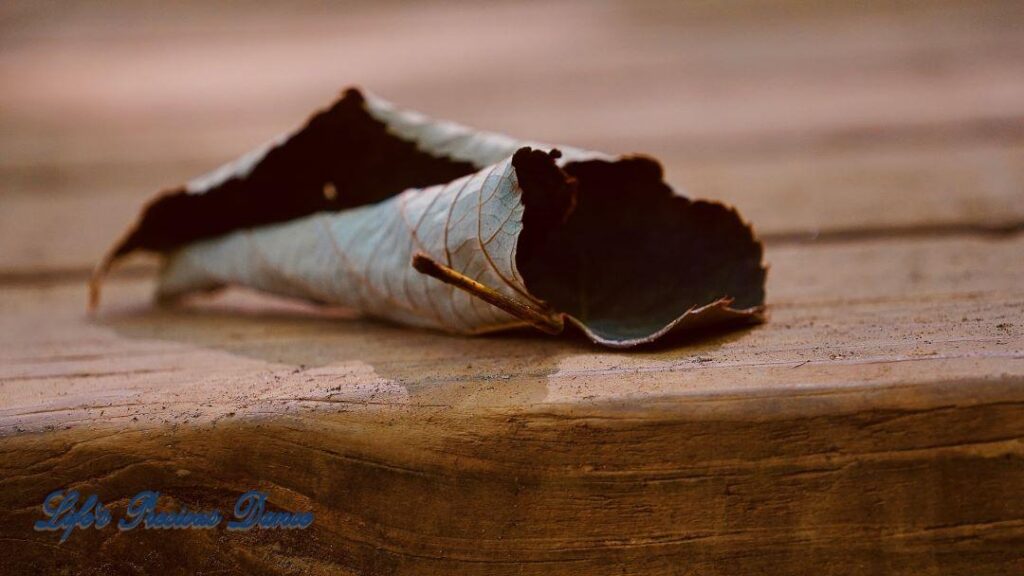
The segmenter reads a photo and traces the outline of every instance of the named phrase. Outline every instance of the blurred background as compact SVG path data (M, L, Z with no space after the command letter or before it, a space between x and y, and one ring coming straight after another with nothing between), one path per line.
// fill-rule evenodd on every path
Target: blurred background
M956 230L1016 230L1024 220L1024 1L850 2L757 1L317 2L54 2L6 0L0 8L0 275L8 279L83 276L151 194L194 177L303 122L312 111L329 104L345 86L357 85L407 107L435 116L523 137L615 152L646 152L664 161L670 182L691 195L733 202L770 244Z

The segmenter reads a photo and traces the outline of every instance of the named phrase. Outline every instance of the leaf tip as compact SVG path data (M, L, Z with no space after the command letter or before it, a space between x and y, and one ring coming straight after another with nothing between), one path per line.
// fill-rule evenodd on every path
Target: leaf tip
M342 91L342 100L349 100L361 104L366 100L362 90L356 86L350 86Z
M97 311L100 304L102 284L104 278L109 267L107 258L94 269L90 277L88 285L88 297L86 310L88 314L93 315Z

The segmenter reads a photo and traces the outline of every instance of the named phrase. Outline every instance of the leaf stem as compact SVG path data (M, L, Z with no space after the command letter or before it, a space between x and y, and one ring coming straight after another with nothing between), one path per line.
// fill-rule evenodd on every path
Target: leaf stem
M416 253L412 260L412 265L417 271L463 290L476 297L526 322L532 326L548 334L560 334L564 328L564 324L560 315L540 310L515 300L448 267L435 261L423 253Z

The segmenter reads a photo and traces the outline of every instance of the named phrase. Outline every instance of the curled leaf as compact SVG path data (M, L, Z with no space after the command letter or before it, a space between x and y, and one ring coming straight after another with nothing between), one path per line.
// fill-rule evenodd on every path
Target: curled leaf
M400 110L379 99L350 89L334 106L313 116L305 126L188 185L161 194L145 208L139 222L114 246L98 267L92 283L92 303L97 303L101 278L114 262L137 249L166 254L158 291L160 300L173 300L189 293L238 284L281 295L356 308L369 315L411 325L473 335L527 324L552 334L573 323L597 343L621 348L652 341L672 330L762 319L765 275L760 244L735 211L716 203L690 200L675 194L664 182L660 164L643 156L614 157L594 152L521 141Z

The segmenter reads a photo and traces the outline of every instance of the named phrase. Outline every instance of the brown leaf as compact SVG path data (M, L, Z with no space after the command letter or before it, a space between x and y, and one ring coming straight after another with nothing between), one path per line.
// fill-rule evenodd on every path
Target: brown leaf
M716 203L689 200L676 194L664 183L659 163L642 156L615 157L566 147L559 152L544 144L524 142L399 110L379 99L349 89L337 104L313 117L303 128L184 187L161 195L146 207L140 220L101 262L91 287L95 303L102 275L116 260L138 249L167 254L158 294L164 300L228 284L241 284L284 295L357 308L365 313L407 324L472 334L527 324L555 334L568 320L601 345L624 347L652 341L670 331L705 325L762 320L765 275L760 244L735 211Z

